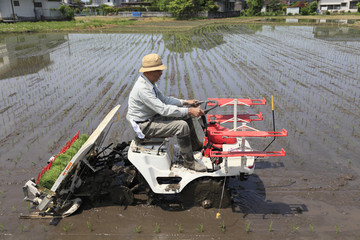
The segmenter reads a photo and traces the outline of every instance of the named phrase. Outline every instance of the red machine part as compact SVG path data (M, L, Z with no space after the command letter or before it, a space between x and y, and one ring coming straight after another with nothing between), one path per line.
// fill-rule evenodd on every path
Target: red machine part
M264 98L262 99L237 99L237 105L247 105L251 106L252 105L265 105L266 103L266 99ZM209 98L206 100L214 100L218 102L219 106L228 105L233 105L232 101L236 100L232 98ZM209 106L213 106L216 104L214 103L208 103Z
M237 117L237 122L247 122L258 121L262 121L263 119L261 112L258 114L238 114ZM218 123L229 122L234 122L233 115L210 115L208 114L207 118L208 122L214 121Z
M280 151L241 151L240 149L236 149L229 151L222 151L223 147L223 144L234 144L237 142L237 138L256 137L284 137L288 136L288 132L284 129L281 131L260 131L245 125L253 121L260 121L264 119L260 112L259 114L237 114L236 122L243 122L243 125L235 130L230 129L220 125L220 123L229 122L234 122L234 115L207 115L208 125L205 131L204 152L204 156L211 157L237 157L246 156L263 157L286 156L286 153L284 149ZM236 98L237 105L265 105L266 103L265 97L262 99L237 99ZM235 99L225 98L208 98L208 100L216 100L219 106L230 105L234 105ZM214 106L216 103L208 103L209 106Z

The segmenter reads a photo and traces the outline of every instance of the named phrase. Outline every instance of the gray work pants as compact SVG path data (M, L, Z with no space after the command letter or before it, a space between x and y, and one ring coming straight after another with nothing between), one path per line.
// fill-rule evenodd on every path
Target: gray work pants
M182 118L170 117L157 116L151 121L147 121L143 123L138 124L143 133L147 137L168 137L175 136L181 138L190 135L190 130L194 129L193 124L191 117L187 116Z

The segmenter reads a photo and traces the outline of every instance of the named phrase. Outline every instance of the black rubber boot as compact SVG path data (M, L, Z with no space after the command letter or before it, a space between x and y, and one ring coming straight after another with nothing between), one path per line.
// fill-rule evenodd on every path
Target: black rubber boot
M188 118L186 121L188 124L190 131L190 135L192 150L195 151L201 151L203 148L203 143L200 141L199 141L192 118Z
M194 170L198 172L204 172L207 170L206 166L197 162L194 158L191 144L191 140L190 135L187 136L179 138L178 136L178 143L180 150L182 156L184 160L184 167Z

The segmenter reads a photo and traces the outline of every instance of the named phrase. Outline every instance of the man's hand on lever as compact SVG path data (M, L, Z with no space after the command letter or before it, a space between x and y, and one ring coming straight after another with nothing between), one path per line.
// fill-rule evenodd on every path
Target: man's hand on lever
M200 106L196 107L190 107L188 110L188 114L194 117L199 117L205 115L204 111L200 108Z
M193 99L194 100L184 100L183 105L191 105L192 107L196 107L200 104L202 103L197 100Z

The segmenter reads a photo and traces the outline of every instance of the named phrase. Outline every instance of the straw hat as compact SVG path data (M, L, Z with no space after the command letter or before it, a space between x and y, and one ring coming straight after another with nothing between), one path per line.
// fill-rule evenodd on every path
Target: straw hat
M151 54L149 54L143 57L142 62L142 66L139 71L140 72L147 72L159 70L164 70L168 68L166 66L162 64L162 61L159 55L154 53Z

